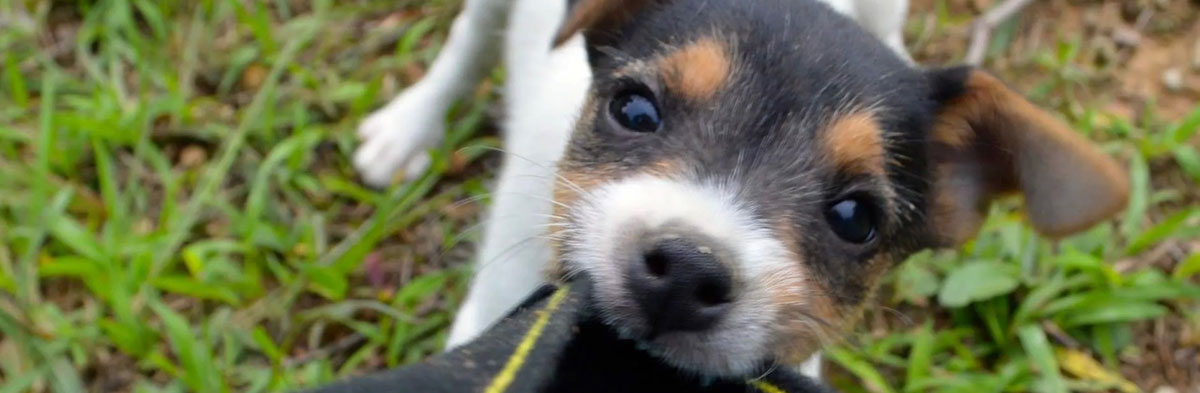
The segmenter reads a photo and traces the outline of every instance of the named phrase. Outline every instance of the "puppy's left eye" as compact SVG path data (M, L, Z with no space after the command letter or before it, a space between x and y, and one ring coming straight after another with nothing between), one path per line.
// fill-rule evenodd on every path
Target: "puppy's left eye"
M609 106L610 113L621 126L632 131L645 133L654 132L660 128L662 123L657 106L652 97L635 90L622 92L614 96Z
M828 207L825 213L826 219L833 231L844 240L851 243L862 244L871 241L875 236L877 221L875 209L865 198L847 198L838 201Z

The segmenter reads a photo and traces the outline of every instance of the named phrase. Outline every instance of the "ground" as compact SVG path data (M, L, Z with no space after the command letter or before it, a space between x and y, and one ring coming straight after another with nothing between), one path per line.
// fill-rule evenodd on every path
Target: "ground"
M490 82L454 111L452 133L433 170L415 183L373 191L360 185L348 163L358 119L419 77L443 40L457 1L372 0L336 1L145 0L80 2L0 0L0 391L284 391L422 359L440 349L451 314L464 290L488 183L500 158L492 124L498 101ZM1200 271L1200 104L1200 3L1183 0L1041 0L995 31L984 66L1094 139L1129 166L1134 192L1130 207L1120 217L1079 236L1054 243L1037 237L1022 223L1014 200L996 206L980 239L958 250L924 253L897 267L856 330L829 351L830 381L847 392L978 391L1109 391L1200 392L1200 291L1194 274ZM1000 0L915 0L906 39L917 59L931 67L961 60L972 19Z

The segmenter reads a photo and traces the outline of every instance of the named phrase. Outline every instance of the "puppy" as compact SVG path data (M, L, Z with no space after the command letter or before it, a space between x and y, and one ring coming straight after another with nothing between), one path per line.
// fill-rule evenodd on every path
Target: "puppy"
M509 79L510 110L506 138L509 147L531 148L527 157L510 157L501 172L492 223L485 235L480 269L451 337L465 341L486 326L538 282L540 262L555 260L552 277L581 275L596 285L595 301L607 322L627 337L641 341L650 352L684 370L712 376L742 376L758 371L769 361L799 363L852 324L886 269L918 249L959 244L977 232L989 200L1010 193L1023 194L1032 226L1047 236L1065 236L1105 219L1124 205L1128 187L1121 168L1052 116L1046 114L984 72L967 68L917 69L880 38L825 4L809 0L576 0L556 34L529 33L525 45L554 39L561 49L516 56L521 47L510 44L504 53L534 62L509 57L509 70L531 65ZM513 25L537 8L522 0L513 7ZM537 237L547 219L550 235ZM516 212L518 219L495 219ZM508 42L521 41L513 30Z
M462 97L493 63L497 52L503 52L508 74L504 92L508 106L504 123L507 157L497 179L492 208L486 223L474 280L450 333L448 348L471 339L492 324L541 283L551 252L545 234L552 208L553 171L580 110L591 77L581 37L551 49L551 42L566 16L566 0L467 0L463 13L456 18L449 39L425 78L366 119L358 131L365 141L355 154L355 164L368 184L384 186L394 179L407 180L421 174L429 166L429 157L425 150L439 144L444 132L444 114L453 100ZM824 0L834 9L859 21L905 59L909 59L901 41L901 30L907 7L907 0ZM509 25L501 51L494 50L501 29ZM808 362L805 372L815 377L819 361Z

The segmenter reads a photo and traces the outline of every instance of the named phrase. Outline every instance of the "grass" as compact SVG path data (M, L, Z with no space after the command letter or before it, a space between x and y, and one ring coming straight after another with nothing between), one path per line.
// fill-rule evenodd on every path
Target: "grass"
M0 392L51 391L278 391L310 386L351 374L413 362L437 352L467 278L477 212L487 203L486 184L497 157L473 146L496 146L484 120L492 95L487 87L452 113L453 126L432 170L416 182L376 191L361 187L348 163L357 120L418 76L438 48L457 3L378 0L335 2L204 0L0 1ZM841 369L832 381L847 392L1123 390L1146 379L1123 370L1134 360L1152 355L1138 344L1150 323L1198 329L1200 253L1161 262L1163 250L1200 239L1200 210L1194 191L1200 176L1200 157L1193 143L1200 123L1200 107L1182 119L1110 116L1102 108L1069 104L1082 86L1092 83L1077 40L1065 36L1031 57L1033 95L1130 164L1134 198L1123 218L1055 244L1033 235L1016 214L1016 200L995 207L981 237L959 250L922 253L896 269L862 330L828 353ZM970 22L942 7L936 11L934 31ZM1163 171L1182 174L1186 183L1161 185ZM993 53L1003 53L1009 34L997 34Z

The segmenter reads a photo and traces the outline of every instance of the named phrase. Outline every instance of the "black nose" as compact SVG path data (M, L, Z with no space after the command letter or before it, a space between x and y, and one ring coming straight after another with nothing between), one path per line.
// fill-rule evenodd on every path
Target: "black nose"
M676 331L694 331L706 329L715 324L729 309L732 298L732 278L728 270L718 259L710 248L705 248L681 237L658 242L642 255L642 260L629 265L631 294L640 308L643 316L650 327L650 336Z

